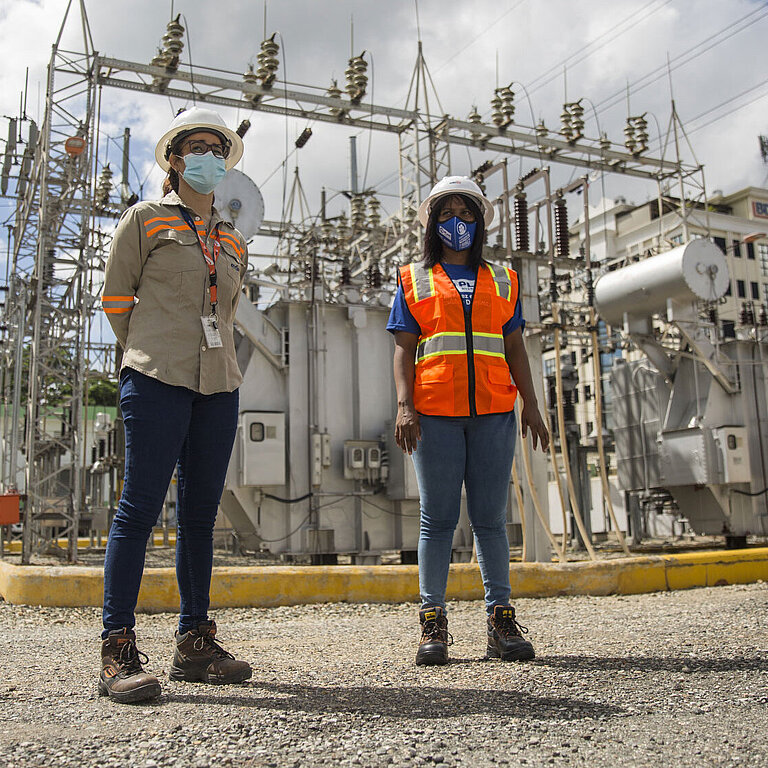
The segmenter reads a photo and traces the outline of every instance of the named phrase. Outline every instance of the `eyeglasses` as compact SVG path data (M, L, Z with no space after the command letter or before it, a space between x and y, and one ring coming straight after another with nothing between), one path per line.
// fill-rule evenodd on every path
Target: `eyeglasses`
M202 140L188 140L179 147L180 150L188 145L191 153L197 155L203 155L210 151L216 157L226 159L230 153L230 145L217 143L209 144Z

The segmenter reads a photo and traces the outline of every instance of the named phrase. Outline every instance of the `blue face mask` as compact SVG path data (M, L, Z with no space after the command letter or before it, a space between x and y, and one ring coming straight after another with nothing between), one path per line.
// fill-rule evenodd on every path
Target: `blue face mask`
M443 243L448 247L455 251L462 251L470 248L473 242L475 234L476 226L475 222L469 223L465 222L458 217L455 216L447 221L437 223L437 233Z
M210 194L226 174L226 162L224 158L215 157L210 151L203 155L188 154L184 156L185 169L182 175L184 179L193 189L201 194Z

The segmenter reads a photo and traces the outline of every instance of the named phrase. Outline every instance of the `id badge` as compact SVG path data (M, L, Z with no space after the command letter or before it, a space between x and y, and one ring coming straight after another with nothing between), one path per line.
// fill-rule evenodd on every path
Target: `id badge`
M206 343L208 348L219 348L223 346L216 318L213 316L209 315L207 316L201 316L201 320Z

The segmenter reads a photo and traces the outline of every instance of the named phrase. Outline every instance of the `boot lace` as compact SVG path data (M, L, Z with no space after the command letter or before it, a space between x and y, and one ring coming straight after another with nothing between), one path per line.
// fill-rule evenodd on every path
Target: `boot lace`
M129 640L122 644L118 657L118 661L121 671L128 675L142 673L144 669L142 665L148 663L149 660L147 656L138 650L135 641Z
M494 624L495 628L500 635L507 637L513 636L518 637L529 633L529 629L521 624L513 616L504 616L498 620L494 620Z
M422 629L422 642L429 640L436 640L442 642L446 642L448 646L453 645L454 641L452 635L448 632L446 627L441 627L436 620L431 620L424 623Z
M200 652L207 648L211 655L220 659L235 659L234 655L226 651L214 638L211 633L205 633L198 636L194 641L193 646L196 651Z

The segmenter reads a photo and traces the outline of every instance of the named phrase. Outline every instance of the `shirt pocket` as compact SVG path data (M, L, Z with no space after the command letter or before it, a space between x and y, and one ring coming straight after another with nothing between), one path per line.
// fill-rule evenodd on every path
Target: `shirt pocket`
M156 269L173 272L182 272L200 269L204 262L204 258L197 235L188 229L167 229L158 234L155 245L150 252L147 264Z

